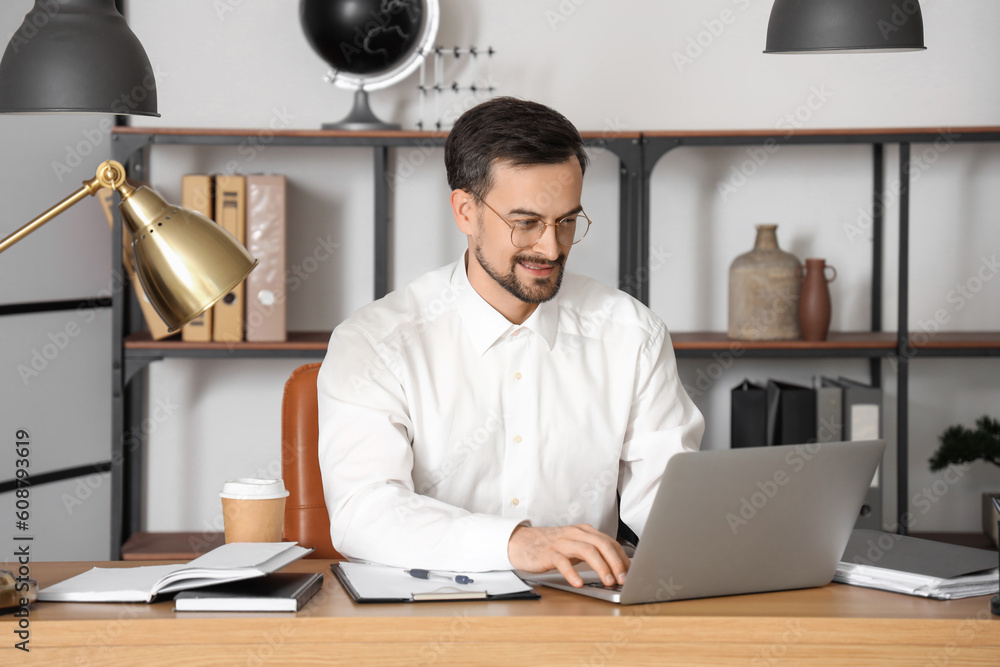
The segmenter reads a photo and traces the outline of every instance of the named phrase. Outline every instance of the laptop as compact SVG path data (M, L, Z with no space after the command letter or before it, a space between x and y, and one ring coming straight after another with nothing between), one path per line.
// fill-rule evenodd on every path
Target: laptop
M518 573L527 581L626 605L815 587L830 584L850 537L885 448L884 440L872 440L685 452L670 458L623 586L605 587L591 570L580 572L586 584L577 590L556 571L540 574Z

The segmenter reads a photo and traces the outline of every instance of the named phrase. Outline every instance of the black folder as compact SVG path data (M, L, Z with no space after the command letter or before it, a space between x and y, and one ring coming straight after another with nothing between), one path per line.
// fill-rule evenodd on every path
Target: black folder
M745 380L731 390L731 447L736 448L767 445L767 395L764 388L749 381Z
M813 388L769 379L767 389L770 440L769 444L777 445L790 444L799 444L816 441L817 429L817 404L816 393Z

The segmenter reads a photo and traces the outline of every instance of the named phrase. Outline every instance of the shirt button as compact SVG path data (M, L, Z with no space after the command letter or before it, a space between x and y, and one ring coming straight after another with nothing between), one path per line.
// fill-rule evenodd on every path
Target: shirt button
M516 372L514 375L514 379L517 380L518 380L522 379L522 375L520 372Z
M519 335L520 331L520 329L514 331L513 330L512 337L516 337Z
M511 501L511 505L515 507L519 505L519 499L515 497Z
M515 443L521 443L522 441L522 436L518 435L515 435L513 439Z

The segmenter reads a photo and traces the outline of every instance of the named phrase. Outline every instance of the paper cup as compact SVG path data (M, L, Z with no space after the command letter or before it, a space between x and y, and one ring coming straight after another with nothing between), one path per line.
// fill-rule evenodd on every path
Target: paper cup
M227 481L220 494L223 510L225 537L226 542L281 542L285 501L288 494L281 479L265 479L241 478Z

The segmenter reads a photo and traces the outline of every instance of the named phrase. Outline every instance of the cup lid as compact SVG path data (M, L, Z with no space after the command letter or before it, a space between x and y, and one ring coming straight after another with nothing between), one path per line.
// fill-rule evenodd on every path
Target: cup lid
M269 499L286 497L290 494L285 488L282 479L238 478L226 481L220 494L221 498L238 499Z

